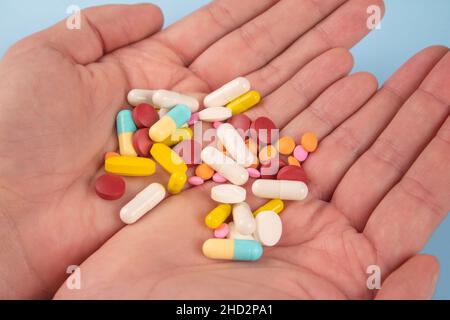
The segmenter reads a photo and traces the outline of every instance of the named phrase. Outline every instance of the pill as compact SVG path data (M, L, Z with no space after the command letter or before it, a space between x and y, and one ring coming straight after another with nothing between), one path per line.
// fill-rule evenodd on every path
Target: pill
M223 203L225 204L220 204L217 206L206 215L205 219L205 223L209 228L214 229L218 228L223 223L227 220L230 215L232 211L232 208L230 204L227 204Z
M225 106L225 105L249 91L251 87L250 83L247 78L242 77L238 77L219 88L208 95L204 99L204 106L208 108Z
M275 147L271 145L267 145L260 150L259 155L259 160L261 164L265 164L269 163L272 159L274 159L278 157L278 152Z
M301 138L301 145L305 151L306 150L308 152L314 152L317 148L318 144L318 140L316 135L313 133L311 132L307 132L303 134Z
M269 162L262 164L260 170L261 174L261 178L266 179L276 179L276 176L280 168L280 159L278 158L274 158L269 161Z
M289 156L288 159L288 163L289 165L293 165L296 166L301 167L301 165L299 161L293 156Z
M134 133L137 129L132 117L132 112L129 110L122 110L117 114L116 123L120 154L123 156L137 156L137 154L133 147L132 137Z
M242 187L230 184L223 184L215 186L211 189L211 196L212 200L220 203L229 204L233 204L237 203L244 202L246 198L246 190Z
M152 100L155 105L161 108L170 109L177 105L184 105L188 107L192 112L196 112L199 108L199 103L197 99L193 97L176 92L167 90L158 90L153 93Z
M218 173L217 172L213 175L212 179L214 182L219 183L224 183L228 181L222 176Z
M203 253L207 258L214 259L228 260L243 261L256 261L260 259L263 253L263 249L260 243L256 241L252 240L214 239L209 239L204 242L202 249Z
M217 149L211 146L209 146L202 150L201 154L201 158L203 162L207 164L227 180L236 185L243 185L248 181L249 175L246 169L239 165L232 159L221 152Z
M223 144L227 151L230 156L240 165L247 167L251 166L255 161L255 157L251 151L247 147L243 139L231 124L225 123L218 128L216 133L219 141Z
M166 115L167 115L167 114L170 110L171 109L162 108L158 110L158 114L160 119Z
M151 149L150 153L155 161L162 166L164 170L171 174L177 172L181 172L185 173L188 169L187 166L181 157L169 147L162 143L154 143Z
M176 172L172 173L169 179L167 187L168 192L172 194L176 194L180 193L185 185L187 180L187 175L183 172Z
M138 155L142 157L149 157L150 155L150 150L153 144L151 140L148 135L148 130L147 128L143 128L136 131L133 136L133 146Z
M235 227L234 222L230 222L228 225L229 231L227 237L229 239L249 240L255 240L253 236L254 235L243 235L238 232Z
M120 210L120 217L123 222L127 224L131 224L135 222L157 205L165 198L166 193L165 189L161 184L157 183L152 183L140 192L129 202Z
M256 225L256 230L254 234L255 239L260 242L264 246L272 246L276 245L279 241L281 237L282 233L282 223L281 219L278 214L272 211L262 211L255 217Z
M220 121L216 121L214 122L213 123L213 128L218 129L216 128L220 128L218 127L224 123Z
M206 164L201 164L197 166L195 170L195 174L200 177L204 180L208 180L211 179L215 172L211 167Z
M233 116L229 119L226 121L230 124L236 129L243 138L245 137L251 125L251 121L249 117L247 115L243 114L239 114L234 116Z
M249 206L246 202L242 202L233 205L232 216L233 214L233 221L236 229L240 234L247 235L251 234L255 231L256 227L255 219Z
M270 144L278 139L279 131L275 124L269 118L265 117L260 117L253 121L250 128L250 136L255 140L262 144L266 145Z
M164 116L159 120L150 128L149 133L150 138L155 142L162 142L172 134L175 130L183 125L190 119L191 115L191 111L187 106L179 104L173 108Z
M200 143L198 141L194 140L184 140L179 143L175 146L173 148L174 152L175 152L180 156L181 156L184 161L188 166L192 166L201 163L201 155L202 147Z
M204 184L204 180L200 177L196 176L192 176L188 178L188 182L190 185L197 186Z
M136 106L142 103L153 104L152 97L155 91L154 90L138 89L132 89L128 94L128 95L127 99L129 104L133 106Z
M125 182L123 178L119 176L115 175L107 174L103 174L97 178L95 185L95 189L98 196L103 199L108 200L116 200L122 197L125 192Z
M261 97L258 91L253 90L244 94L230 102L226 105L226 107L232 110L233 115L241 114L254 106L260 102L261 98Z
M113 157L120 156L120 154L116 152L106 152L104 156L104 160L109 159L107 158Z
M177 129L163 141L160 143L162 143L170 147L175 145L182 141L191 139L193 135L193 132L191 128L181 128Z
M305 172L303 168L294 165L290 165L282 168L281 168L277 174L277 179L280 180L290 180L307 182L307 177Z
M194 125L195 123L199 121L199 113L197 112L193 113L192 113L191 117L187 123L190 126Z
M308 152L300 145L299 145L295 147L293 154L296 159L301 162L305 161L308 156Z
M261 175L259 171L255 168L247 168L248 173L251 178L260 178Z
M276 198L284 200L301 200L305 199L308 193L308 189L306 183L299 181L279 180L259 179L253 183L252 187L252 191L255 196L262 198L267 198L271 199Z
M279 139L276 144L276 147L279 153L283 155L290 155L294 151L296 144L295 146L295 142L293 138L288 136L284 136Z
M214 237L217 238L226 238L229 232L229 229L228 224L224 223L220 226L220 227L214 230Z
M246 142L246 144L249 150L256 156L258 155L259 151L258 142L252 139L247 139Z
M150 159L146 158L138 157L120 156L118 157L112 157L105 160L105 171L109 173L125 176L149 176L154 174L156 167L155 162Z
M231 110L227 108L223 107L213 107L211 108L206 108L199 112L199 119L206 122L210 122L223 121L228 119L231 118L232 114Z
M260 213L264 211L272 211L278 214L281 213L284 208L284 202L280 199L272 199L257 209L253 212L253 215L256 216Z
M159 114L151 105L144 103L138 105L133 109L132 114L132 115L134 122L138 128L149 128L155 123L159 120Z

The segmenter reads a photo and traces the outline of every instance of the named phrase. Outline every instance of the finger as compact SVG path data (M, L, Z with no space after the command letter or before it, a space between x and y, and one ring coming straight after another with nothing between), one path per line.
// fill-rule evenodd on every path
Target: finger
M299 71L296 75L280 88L268 96L264 98L258 106L249 110L247 114L250 118L254 119L260 116L266 116L273 120L276 125L281 128L291 119L303 110L318 96L333 83L343 77L350 72L353 65L353 59L348 50L339 48L329 50L312 61Z
M313 1L285 0L278 3L262 14L226 36L214 44L209 48L192 63L191 68L198 75L209 83L211 87L215 88L238 75L244 75L263 66L284 50L293 42L339 6L344 0ZM220 62L221 68L210 68Z
M394 269L406 259L420 251L426 243L434 231L450 210L450 116L446 121L437 134L406 174L384 198L374 211L367 223L364 233L372 242L377 249L378 259L387 272ZM447 91L446 102L450 97L450 92ZM450 70L446 70L448 75Z
M424 148L434 136L448 114L448 100L432 97L444 95L444 91L441 83L450 83L450 54L447 53L431 72L420 87L407 101L401 108L387 127L363 155L354 163L337 188L332 200L337 207L344 212L358 229L362 230L370 214L379 202L389 190L403 175ZM357 135L354 139L361 142L363 138L362 133L368 131L361 128L369 123L378 123L377 129L371 129L372 136L380 130L380 126L388 121L384 115L377 118L367 117L361 120L360 125L346 130L351 130ZM436 50L437 56L442 54L441 47ZM386 101L382 102L384 106L379 106L380 109L387 105ZM352 195L351 199L347 196L350 192ZM398 101L397 97L390 97Z
M182 61L185 66L190 65L192 61L211 45L225 35L271 7L279 0L218 0L212 2L158 34L155 38L166 46L174 51Z
M427 300L431 299L434 293L439 273L439 263L435 257L428 255L415 255L407 261L390 275L388 277L383 283L381 288L375 298L378 300Z
M157 6L150 4L139 4L135 5L112 5L89 8L80 12L80 29L69 29L65 20L45 30L33 35L18 43L15 50L27 50L31 48L46 45L61 52L75 62L81 64L87 64L96 61L105 54L127 45L145 38L160 30L163 22L163 17L161 11Z

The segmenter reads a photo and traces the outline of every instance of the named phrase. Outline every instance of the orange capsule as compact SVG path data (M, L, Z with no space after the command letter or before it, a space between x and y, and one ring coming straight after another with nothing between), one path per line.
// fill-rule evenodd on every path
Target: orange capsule
M307 132L303 134L301 138L301 144L304 149L308 152L314 152L317 148L318 144L318 140L315 134L311 132Z

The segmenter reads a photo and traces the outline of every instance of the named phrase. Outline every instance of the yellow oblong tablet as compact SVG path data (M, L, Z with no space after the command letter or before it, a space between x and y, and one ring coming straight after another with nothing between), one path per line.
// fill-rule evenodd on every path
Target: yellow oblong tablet
M278 214L284 209L284 202L280 199L274 199L269 201L254 211L253 214L255 216L264 211L272 211Z
M232 210L232 208L230 204L219 204L219 205L209 212L205 218L205 223L208 227L212 229L216 229L219 228L222 223L225 222L230 215Z
M192 129L190 128L180 128L175 130L169 137L165 139L162 143L170 147L175 145L184 140L188 140L192 139L193 133Z
M186 164L182 158L168 146L162 143L154 143L150 151L150 152L156 162L158 162L168 173L172 174L176 172L181 172L185 173L188 169Z
M106 172L123 176L149 176L155 173L155 162L150 159L146 158L127 156L115 156L109 158L105 160L105 170Z
M226 107L232 110L232 114L235 115L242 113L259 103L261 99L259 92L253 90L244 94L232 101L227 104Z

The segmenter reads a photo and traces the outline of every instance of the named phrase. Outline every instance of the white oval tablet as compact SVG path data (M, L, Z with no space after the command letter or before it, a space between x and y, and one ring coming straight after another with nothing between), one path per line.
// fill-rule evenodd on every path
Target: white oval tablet
M246 191L244 188L230 184L224 184L222 185L214 186L211 190L211 198L215 201L221 203L233 204L237 203L244 202L246 198Z
M228 108L224 107L214 107L210 108L206 108L199 112L199 119L206 122L224 121L232 117L232 110Z
M235 227L234 222L230 222L228 225L229 229L229 232L227 236L228 239L245 240L255 240L253 236L251 235L243 235L238 232Z
M234 205L232 210L233 220L235 227L238 232L243 235L249 235L255 232L256 226L255 219L251 210L249 206L246 202L242 202Z
M273 246L278 243L281 237L282 233L282 224L281 219L278 214L272 211L263 211L258 214L255 219L256 221L256 230L254 234L255 239L265 246Z
M251 85L248 79L244 77L239 77L222 86L205 97L204 102L204 106L207 108L215 107L224 106L233 100L251 90Z

